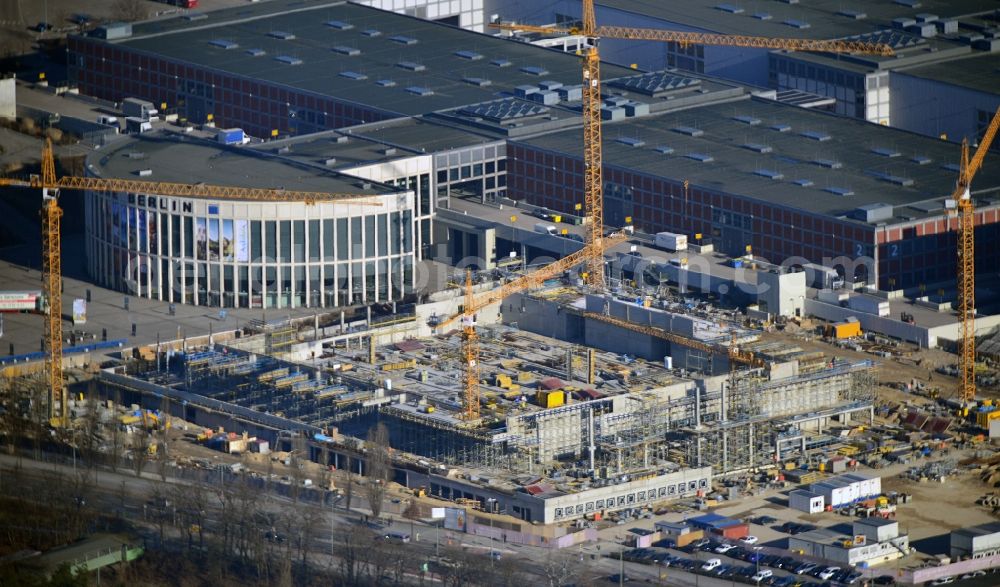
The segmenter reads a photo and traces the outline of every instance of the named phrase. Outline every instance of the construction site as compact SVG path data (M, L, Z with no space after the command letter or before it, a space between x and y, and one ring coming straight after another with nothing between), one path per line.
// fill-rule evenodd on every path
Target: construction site
M418 203L432 190L429 168L412 177L358 183L345 176L322 184L332 191L313 191L308 180L277 188L241 187L143 180L96 177L57 176L51 145L44 149L40 176L0 180L0 184L42 190L42 285L48 305L42 356L52 426L70 425L71 399L64 380L59 190L87 192L89 214L100 222L91 236L94 251L109 250L97 271L109 278L138 277L138 294L162 301L225 307L316 309L313 318L254 321L224 332L123 348L122 361L96 373L102 397L166 411L200 426L241 431L328 466L365 474L365 433L378 423L388 424L396 481L414 490L546 525L713 492L714 481L773 467L794 469L843 442L840 432L874 422L877 366L870 360L847 359L772 338L761 326L801 314L806 279L798 268L760 273L791 292L754 318L743 308L723 304L711 289L692 293L665 278L654 292L616 278L609 256L636 256L637 234L630 215L606 214L601 135L605 104L596 42L582 52L582 86L570 93L582 120L582 201L576 204L581 247L546 264L527 266L526 254L509 251L513 263L487 271L452 268L451 287L427 294L405 312L395 304L413 300L414 219L431 212ZM948 205L958 216L959 400L975 400L974 205L968 189L1000 124L999 112L972 157L963 143L957 186ZM193 296L173 297L142 255L168 251L178 259L237 264L270 257L274 248L279 261L264 267L262 291L242 292L251 272L213 265L193 278ZM663 34L653 40L736 47L888 55L893 49L876 42L786 40ZM744 257L730 259L734 268L757 267L749 241L733 238ZM590 2L585 2L582 35L594 40L600 35ZM687 245L670 243L670 263L687 271ZM368 305L367 317L347 323L338 307ZM391 306L391 320L373 320L370 307L376 302ZM163 276L186 272L174 259L162 258ZM178 216L160 215L163 231L148 230L158 206ZM699 233L692 235L692 253L710 250ZM556 227L536 223L534 233L557 237ZM671 132L697 137L704 132L684 125ZM225 302L227 293L246 297L247 304ZM117 158L146 158L131 147ZM346 261L319 271L320 252L325 261ZM823 142L830 137L809 131L802 137ZM270 227L271 216L296 218ZM547 223L561 217L534 210ZM145 167L134 174L145 178L154 172ZM790 298L799 308L778 309ZM253 203L253 219L242 215ZM687 157L710 163L695 152Z

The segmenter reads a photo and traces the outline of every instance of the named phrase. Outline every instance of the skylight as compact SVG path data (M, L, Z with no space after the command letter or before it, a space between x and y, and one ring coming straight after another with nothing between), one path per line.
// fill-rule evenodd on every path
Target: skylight
M396 85L396 81L389 79L380 79L375 84L381 87L392 87Z
M824 132L816 131L803 131L800 136L813 140L821 142L827 141L831 139L830 135Z
M342 21L336 20L326 21L325 25L340 30L349 30L354 28L354 25Z
M916 155L909 160L918 165L923 165L930 164L933 160L927 156L921 155Z
M520 69L521 72L526 73L530 75L541 76L546 75L550 72L544 68L539 66L525 66Z
M807 29L811 27L809 23L805 21L794 19L790 19L783 21L783 25L784 24L793 28L800 29Z
M730 4L720 4L715 6L715 9L725 12L733 14L740 14L744 12L744 9L734 5Z
M484 57L480 54L473 51L461 50L456 52L453 54L463 59L472 60L479 60Z
M268 33L269 38L270 37L283 40L292 40L296 38L294 34L289 32L281 31L272 31Z
M340 72L339 76L358 81L367 79L368 76L365 74L348 70Z
M239 45L232 41L224 39L215 39L208 42L213 46L228 50L235 49L239 47Z
M759 153L770 153L773 151L772 147L763 144L755 143L747 143L743 145L742 144L743 148Z
M397 63L397 67L411 71L418 72L423 71L427 68L422 64L410 61L402 61Z
M733 120L752 126L755 126L761 123L760 119L752 116L746 115L733 116Z
M381 35L382 34L380 30L374 29L366 29L360 33L363 35L369 37L377 37Z
M871 149L871 152L878 155L889 158L897 157L901 155L900 151L890 148L879 147Z
M850 196L854 195L854 191L849 188L833 186L823 188L826 192L841 196Z
M344 46L336 46L332 48L332 51L341 54L349 56L353 56L360 55L361 53L360 49L354 47Z
M299 65L303 63L301 59L294 57L286 55L281 55L276 57L275 56L275 60L290 65Z
M662 154L667 155L674 153L674 149L671 147L665 145L661 145L654 148L653 150L657 152Z
M814 164L825 168L832 169L838 169L842 168L842 164L835 160L824 158L817 158L810 161Z
M706 163L714 161L714 159L711 155L696 152L686 153L685 157L699 162Z
M266 55L266 51L262 49L256 48L251 48L246 51L247 54L253 57L257 57L261 56Z
M632 147L640 147L645 145L645 141L634 137L620 137L616 139L616 142Z
M752 18L763 21L767 21L773 18L771 14L766 12L757 12L752 15Z
M492 85L491 80L485 78L477 77L463 77L462 81L466 83L480 87L483 87Z
M506 59L501 58L499 59L495 59L490 62L491 65L502 68L513 66L512 62Z
M867 18L867 14L864 12L856 10L844 9L837 12L838 16L842 16L856 20L862 20Z
M679 126L671 129L675 132L689 136L694 137L699 137L704 135L704 131L700 129L688 126Z
M792 181L792 183L801 187L810 187L814 185L814 181L807 179L803 178L801 179L797 179Z
M913 179L886 173L871 170L866 173L881 181L907 187L911 186L915 183Z
M770 126L771 129L780 132L788 132L793 128L789 125L784 123L777 123Z
M406 45L413 45L418 43L418 40L415 38L403 35L395 35L388 38L390 41L401 44Z
M421 86L410 86L405 89L406 92L416 95L421 96L429 96L434 94L433 90L429 88Z
M777 171L768 169L759 169L754 172L754 174L768 179L775 180L780 180L784 178L783 174Z

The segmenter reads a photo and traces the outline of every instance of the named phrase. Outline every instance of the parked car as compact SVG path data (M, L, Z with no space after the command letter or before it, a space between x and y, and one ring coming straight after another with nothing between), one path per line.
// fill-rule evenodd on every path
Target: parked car
M952 576L946 576L948 577L943 577L936 580L931 583L931 585L944 585L953 583L956 579Z
M769 569L761 569L754 574L751 578L752 582L758 583L771 578L773 575L773 571Z
M895 578L890 575L883 575L873 579L872 582L875 585L881 585L890 586L895 584Z
M731 544L726 543L722 543L715 548L714 552L721 554L724 554L737 547Z
M615 573L609 576L608 581L615 583L622 583L631 581L630 577L626 574L624 575Z
M810 573L816 569L818 565L814 563L809 562L805 562L795 567L793 572L798 575L806 574Z
M830 579L841 569L838 567L828 567L818 574L817 577L825 581Z
M751 545L755 544L759 541L758 537L752 535L748 535L743 537L739 538L740 541L746 544Z
M752 523L760 525L765 526L776 523L778 521L776 518L766 515L765 515L750 519Z
M700 568L704 571L711 571L717 568L722 565L721 559L717 558L708 559Z

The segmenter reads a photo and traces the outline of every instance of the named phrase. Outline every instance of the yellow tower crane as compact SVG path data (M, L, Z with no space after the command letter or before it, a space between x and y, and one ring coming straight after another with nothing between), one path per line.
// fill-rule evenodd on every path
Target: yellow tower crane
M584 138L584 197L585 213L589 226L586 232L586 243L593 246L586 249L591 255L587 260L586 282L594 288L602 289L604 285L603 256L603 201L600 61L597 42L601 37L610 38L675 42L685 46L694 44L837 53L863 53L890 56L894 53L888 45L858 41L787 39L685 32L625 27L597 26L593 0L583 0L582 17L582 29L572 29L496 23L489 25L495 28L549 34L581 34L588 39L588 46L583 52L583 76L582 103Z
M999 107L986 130L974 156L970 159L967 139L962 141L959 175L952 198L958 214L958 296L961 325L960 329L959 368L959 397L967 405L974 400L976 393L975 368L975 269L974 260L975 252L974 243L975 211L970 189L972 179L980 168L1000 125L1000 109Z
M463 325L462 338L463 374L463 415L467 422L478 419L480 406L479 395L479 351L478 340L475 330L475 314L512 294L540 287L548 280L554 278L580 264L589 262L594 255L591 250L592 245L585 245L582 249L529 273L512 280L495 289L477 295L472 292L471 272L467 272L463 308L460 312L437 323L434 327L439 333L461 317ZM628 238L626 234L618 232L603 238L598 246L609 247L624 241ZM603 259L603 248L595 253L599 259Z
M68 405L62 370L63 340L62 333L62 304L61 237L60 222L63 212L58 203L59 191L63 189L117 192L150 193L171 196L210 197L218 199L315 203L319 201L336 201L341 203L380 206L380 203L361 194L328 193L259 188L244 188L209 185L65 176L57 178L52 143L47 140L42 152L41 175L24 180L0 178L0 186L24 187L42 189L43 200L41 212L43 292L49 307L43 336L46 384L49 392L50 422L57 426L64 426L68 421Z

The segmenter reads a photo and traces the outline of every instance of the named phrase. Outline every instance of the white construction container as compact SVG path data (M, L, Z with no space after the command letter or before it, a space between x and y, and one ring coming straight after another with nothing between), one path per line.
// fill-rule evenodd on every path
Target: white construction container
M667 232L660 232L654 235L654 246L672 252L686 250L688 245L686 235Z
M793 490L789 495L789 508L812 514L822 512L825 505L825 501L823 496L809 491L801 490Z
M850 308L858 311L877 315L881 317L886 317L890 315L890 305L888 301L869 296L859 295L849 297L848 304Z

